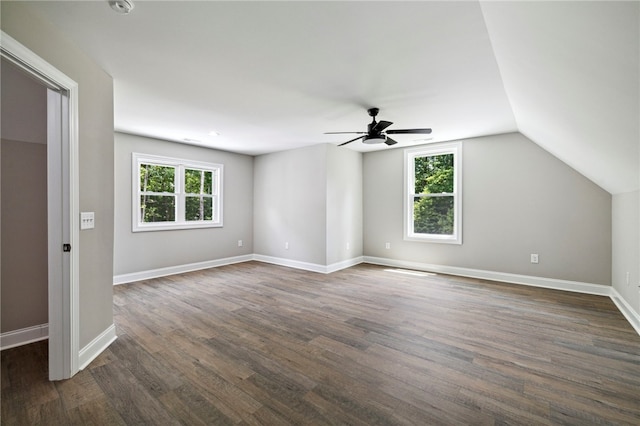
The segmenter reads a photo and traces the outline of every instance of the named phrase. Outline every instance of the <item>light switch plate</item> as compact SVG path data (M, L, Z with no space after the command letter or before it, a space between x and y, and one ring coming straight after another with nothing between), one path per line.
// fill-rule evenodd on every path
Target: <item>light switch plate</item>
M80 229L82 230L95 228L95 213L93 212L81 212L80 215Z

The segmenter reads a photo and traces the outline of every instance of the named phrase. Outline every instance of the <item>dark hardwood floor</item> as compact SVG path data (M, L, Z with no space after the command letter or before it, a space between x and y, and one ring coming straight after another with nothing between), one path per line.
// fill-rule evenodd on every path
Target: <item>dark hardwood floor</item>
M412 274L364 264L328 275L317 274L255 262L250 262L114 287L114 318L119 338L87 368L68 381L47 382L46 341L2 351L2 425L89 425L346 424L359 425L388 424L436 425L545 424L640 424L640 338L608 298L440 275Z

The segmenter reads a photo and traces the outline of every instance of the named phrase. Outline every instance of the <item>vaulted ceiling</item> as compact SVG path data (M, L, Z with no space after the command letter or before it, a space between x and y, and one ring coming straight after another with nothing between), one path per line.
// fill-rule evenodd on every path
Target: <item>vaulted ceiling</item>
M135 9L128 15L115 14L106 1L76 2L29 2L35 10L81 48L114 78L115 128L120 131L254 155L322 143L341 143L351 135L324 135L332 131L363 131L370 120L365 109L374 106L382 110L378 118L394 122L393 128L431 127L430 141L422 135L398 135L398 147L518 131L613 194L640 189L640 10L638 2L494 2L486 1L364 2L135 1ZM388 149L385 145L368 146L356 141L346 147L357 150Z

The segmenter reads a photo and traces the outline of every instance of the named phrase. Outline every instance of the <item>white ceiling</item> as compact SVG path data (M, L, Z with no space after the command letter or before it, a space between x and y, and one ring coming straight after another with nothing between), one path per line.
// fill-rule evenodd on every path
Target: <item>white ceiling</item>
M382 109L378 118L394 122L393 128L432 127L432 142L519 131L613 194L639 189L640 89L639 85L640 13L638 2L387 2L307 2L135 1L135 8L128 16L113 13L106 0L86 2L30 2L37 11L86 52L115 80L115 130L181 142L191 138L214 148L254 155L322 143L339 143L357 135L323 135L329 131L363 131L370 120L365 110L373 105ZM398 135L399 146L426 143L421 135ZM384 145L369 146L356 141L347 147L358 150L387 149ZM208 136L210 130L220 132L220 137Z

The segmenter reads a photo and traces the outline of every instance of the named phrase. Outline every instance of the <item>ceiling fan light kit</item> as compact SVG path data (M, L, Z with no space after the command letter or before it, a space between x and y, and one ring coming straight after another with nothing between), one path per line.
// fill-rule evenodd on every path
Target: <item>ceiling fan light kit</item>
M394 123L382 120L377 122L375 118L379 112L379 108L368 108L368 114L373 118L371 123L368 124L367 128L367 132L327 132L324 134L361 134L363 135L350 140L338 145L339 147L361 139L364 144L377 144L384 143L389 146L397 144L398 143L387 135L390 134L429 134L433 131L429 128L415 129L407 129L385 130Z
M383 136L379 136L381 137L365 137L362 142L366 144L374 144L385 143L387 140L387 138Z

